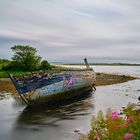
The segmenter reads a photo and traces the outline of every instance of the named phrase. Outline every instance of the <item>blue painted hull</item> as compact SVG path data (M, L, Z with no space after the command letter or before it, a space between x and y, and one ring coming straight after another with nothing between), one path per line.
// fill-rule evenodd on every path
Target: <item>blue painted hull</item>
M51 96L63 94L63 95L68 96L69 93L73 91L78 91L79 89L90 88L91 91L92 87L92 86L95 79L95 74L93 70L93 69L90 68L88 69L69 71L58 73L54 73L51 75L47 74L43 74L33 75L31 77L25 78L16 78L12 75L9 75L20 95L24 101L28 104L35 101L40 102L41 102L41 98L42 99L50 98ZM79 94L75 92L71 94ZM54 98L53 99L54 101Z

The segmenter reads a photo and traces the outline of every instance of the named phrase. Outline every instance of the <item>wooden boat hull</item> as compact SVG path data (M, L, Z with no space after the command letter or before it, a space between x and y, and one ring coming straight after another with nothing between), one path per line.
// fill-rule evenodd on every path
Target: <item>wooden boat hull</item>
M26 104L31 106L34 105L38 105L42 103L47 103L59 101L59 102L67 99L75 97L79 95L93 90L92 86L96 77L95 78L95 73L91 67L90 69L88 65L87 68L83 69L79 69L67 71L62 71L64 72L50 74L44 73L33 75L26 77L17 78L15 77L11 74L9 74L9 76L16 88L20 96Z
M38 106L43 105L52 106L59 105L63 104L69 100L73 100L77 98L84 97L88 94L92 92L93 88L90 86L83 86L85 87L81 87L76 89L72 89L67 91L54 94L49 95L44 97L40 96L40 97L33 99L35 100L30 100L29 106Z

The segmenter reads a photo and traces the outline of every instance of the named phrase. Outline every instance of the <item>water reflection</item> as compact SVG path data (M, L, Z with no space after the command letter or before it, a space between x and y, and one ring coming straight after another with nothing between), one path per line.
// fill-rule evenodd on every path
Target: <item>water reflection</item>
M28 108L28 107L23 110L19 116L16 122L15 129L26 129L34 131L38 131L41 130L46 127L55 127L55 128L60 126L60 122L67 120L75 120L81 116L87 116L91 113L90 110L91 109L95 108L94 107L93 103L90 102L91 98L91 97L93 93L89 92L91 93L86 93L84 97L75 99L74 101L71 100L66 102L62 105L57 107L47 107L31 108L33 109ZM93 102L93 97L92 100Z

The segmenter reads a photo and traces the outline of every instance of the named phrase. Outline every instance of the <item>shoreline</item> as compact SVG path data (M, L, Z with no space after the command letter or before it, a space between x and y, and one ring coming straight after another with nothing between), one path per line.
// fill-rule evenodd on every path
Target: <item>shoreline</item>
M113 74L101 73L96 73L96 77L95 86L102 86L115 84L122 83L126 82L130 80L134 80L138 78L136 77L129 76L123 75L117 75ZM0 78L0 94L1 92L5 92L16 93L17 92L14 86L9 78Z
M136 77L124 75L115 74L107 73L96 73L96 78L95 85L97 86L101 86L110 85L122 83L132 80L139 79Z

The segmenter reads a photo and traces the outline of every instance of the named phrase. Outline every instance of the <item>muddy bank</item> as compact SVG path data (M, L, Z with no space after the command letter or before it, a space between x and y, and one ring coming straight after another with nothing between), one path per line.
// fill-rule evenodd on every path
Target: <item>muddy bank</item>
M8 92L15 93L16 91L15 87L14 86L9 78L0 78L0 92Z
M95 81L96 86L107 85L119 83L125 82L127 81L137 79L134 77L122 75L104 74L106 73L97 73L96 76L96 83ZM16 90L11 81L9 78L1 78L0 81L0 92L7 92L16 93Z
M103 73L96 73L96 81L95 82L96 86L108 85L120 83L127 82L127 81L136 79L138 78L130 76L122 75L109 74Z

